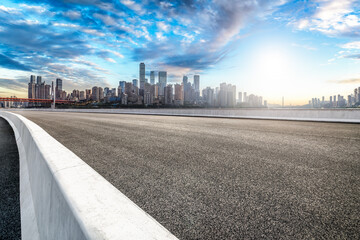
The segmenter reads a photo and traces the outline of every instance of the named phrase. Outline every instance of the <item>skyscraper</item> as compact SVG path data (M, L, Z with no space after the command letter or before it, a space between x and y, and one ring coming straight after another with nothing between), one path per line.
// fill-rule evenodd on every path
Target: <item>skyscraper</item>
M194 75L194 88L196 93L199 93L200 91L200 76L198 75Z
M174 101L176 105L183 105L184 103L184 98L183 83L182 85L178 84L175 84L175 92Z
M56 95L56 99L60 99L61 98L62 90L62 79L58 78L56 80L56 91L55 89Z
M30 83L36 84L35 83L35 75L31 75L30 78Z
M188 83L188 77L187 76L183 76L183 83L184 85Z
M139 87L138 82L138 80L137 79L133 79L132 82L134 86Z
M28 85L28 98L33 99L35 98L35 76L33 75L30 76L30 81Z
M40 85L42 82L42 77L41 76L37 76L37 82L36 83Z
M159 94L160 96L164 96L164 88L166 87L167 83L167 72L165 71L159 71L158 75L159 79Z
M123 93L125 93L125 89L126 81L119 81L119 87L121 87L122 94Z
M155 84L155 73L156 72L152 71L150 73L150 84L153 85Z
M96 86L95 85L92 89L92 97L91 97L93 101L98 101L100 100L99 93L99 88Z
M164 95L165 101L165 105L169 105L172 104L173 96L173 88L171 84L167 85L164 89Z
M243 101L242 96L242 92L238 92L238 102L241 103Z
M139 68L139 75L140 85L140 89L144 89L145 81L145 65L144 63L140 63Z

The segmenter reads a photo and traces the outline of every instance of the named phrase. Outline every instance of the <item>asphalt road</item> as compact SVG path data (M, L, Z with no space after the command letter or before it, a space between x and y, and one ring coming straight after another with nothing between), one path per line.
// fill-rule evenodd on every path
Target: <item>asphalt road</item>
M19 156L16 142L13 130L6 120L0 117L0 239L21 239L21 231L20 208L20 192L19 185L20 187L19 176Z
M60 113L23 111L18 112L36 123L80 157L143 209L181 239L360 239L360 125L352 124L282 121L155 116L110 114Z

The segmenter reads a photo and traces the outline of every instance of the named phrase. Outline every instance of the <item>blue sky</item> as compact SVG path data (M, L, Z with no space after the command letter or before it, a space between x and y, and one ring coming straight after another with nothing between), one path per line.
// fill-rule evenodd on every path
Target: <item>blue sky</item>
M280 103L283 95L287 104L305 104L309 98L338 94L349 95L360 83L360 1L340 0L289 1L283 0L268 1L262 0L222 0L214 1L198 0L172 1L146 0L142 1L126 0L103 1L93 0L63 0L45 1L1 0L0 8L0 96L14 95L24 98L27 94L27 83L31 74L42 75L47 84L58 77L63 78L65 90L90 88L96 85L106 87L117 87L119 80L130 81L134 78L138 78L138 64L145 61L147 73L151 70L166 70L172 83L180 82L184 73L192 79L193 74L201 74L201 88L218 86L222 82L237 84L237 90L264 96L271 103Z

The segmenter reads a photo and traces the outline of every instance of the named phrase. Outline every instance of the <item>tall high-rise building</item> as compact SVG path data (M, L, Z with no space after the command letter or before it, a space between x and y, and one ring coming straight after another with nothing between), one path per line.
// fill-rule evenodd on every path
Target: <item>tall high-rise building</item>
M85 89L85 94L86 100L90 100L91 98L91 89Z
M125 89L126 81L119 81L119 87L121 87L122 94L123 93L125 93Z
M167 83L167 72L165 71L159 71L158 75L159 83L159 94L160 96L164 96L164 88L166 87Z
M51 85L45 85L45 95L44 93L45 99L51 99Z
M35 80L35 75L31 75L30 78L30 83L36 84L34 83L36 83Z
M79 96L79 100L85 100L86 98L85 91L80 91Z
M35 76L33 75L30 76L30 81L28 85L28 98L33 99L35 98Z
M145 81L145 65L144 63L140 63L139 68L139 75L140 85L140 89L144 90L142 89L144 89Z
M37 76L37 82L36 83L40 85L42 82L42 77L41 76Z
M238 92L238 101L239 103L243 102L242 96L242 92Z
M214 89L213 89L209 87L205 88L207 89L203 89L203 96L205 103L206 101L207 106L213 106L215 102L214 93Z
M187 76L183 76L183 83L184 85L188 83L188 77Z
M152 71L150 73L150 84L154 85L155 83L155 73L156 72Z
M100 100L103 100L104 98L104 92L102 87L98 87L99 95Z
M164 88L164 96L165 102L164 100L165 105L169 105L173 103L172 101L173 99L173 86L170 84L168 85Z
M247 92L244 92L243 98L243 102L247 102L248 101L247 96Z
M139 87L138 83L138 79L134 79L132 80L133 86Z
M200 76L198 75L194 75L194 86L195 92L199 93L200 91Z
M56 99L61 99L62 91L62 79L58 78L56 80L56 91L55 89L56 95Z
M179 85L181 84L175 84L175 92L174 101L176 105L183 105L184 103L184 97L183 84Z
M100 100L99 89L97 86L94 86L92 89L92 97L91 97L93 101L98 101Z

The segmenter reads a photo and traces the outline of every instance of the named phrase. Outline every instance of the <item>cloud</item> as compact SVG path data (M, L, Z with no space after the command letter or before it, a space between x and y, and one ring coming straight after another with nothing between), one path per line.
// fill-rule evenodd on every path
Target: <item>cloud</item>
M351 78L349 79L338 80L328 81L332 83L343 84L353 84L360 83L360 78Z
M293 22L298 29L303 30L317 31L330 36L338 35L356 37L360 36L360 19L354 10L354 6L355 0L323 0L319 1L314 1L318 4L315 5L316 9L315 13L308 17L301 18Z
M355 42L350 42L342 45L341 47L347 49L360 49L360 41L353 41Z
M28 67L23 64L12 59L4 55L0 54L0 65L1 67L10 69L26 71L31 71L31 68Z
M67 17L72 20L78 19L81 18L81 12L73 10L70 10L65 12L64 11L63 16Z
M4 89L7 89L13 91L13 90L18 91L27 91L27 86L28 78L26 77L21 76L13 79L1 78L0 79L0 87ZM8 93L7 91L6 93Z
M342 56L345 58L360 59L360 54L351 54L349 55Z
M112 63L116 63L116 61L114 59L110 58L105 58L105 60Z

